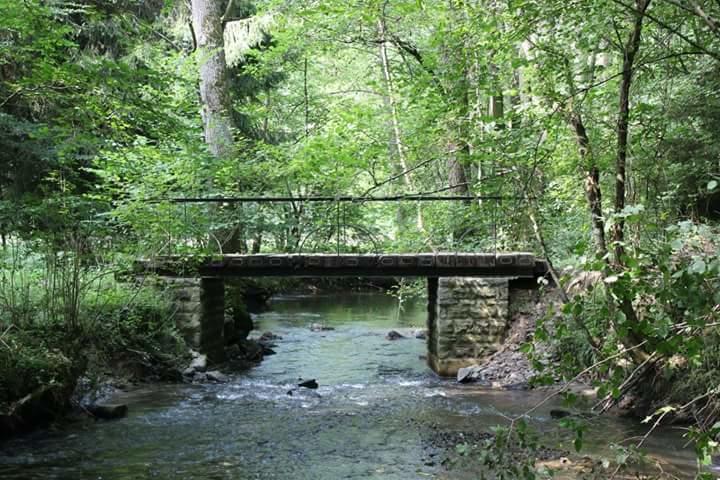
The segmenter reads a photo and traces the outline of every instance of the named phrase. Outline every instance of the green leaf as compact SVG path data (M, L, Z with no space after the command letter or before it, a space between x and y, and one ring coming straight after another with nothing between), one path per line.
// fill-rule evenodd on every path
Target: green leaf
M576 437L573 443L574 447L576 452L580 452L582 450L583 442L582 438L580 437Z
M704 260L703 260L699 258L692 263L688 269L689 272L698 274L702 275L706 272L707 266Z

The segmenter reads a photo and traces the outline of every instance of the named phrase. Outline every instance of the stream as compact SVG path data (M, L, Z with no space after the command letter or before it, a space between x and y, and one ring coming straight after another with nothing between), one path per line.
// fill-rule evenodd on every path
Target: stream
M230 383L199 385L151 385L120 395L112 401L129 404L129 417L117 421L73 423L56 430L42 431L0 445L0 480L61 479L311 479L316 480L359 479L478 478L472 474L472 461L455 462L454 445L505 421L505 417L525 412L548 393L491 390L437 378L425 363L426 342L413 338L390 341L384 337L393 328L405 333L425 325L426 314L424 302L407 303L399 310L397 299L381 293L340 293L317 295L284 295L273 297L271 310L256 316L257 335L267 330L281 336L273 354L248 372L231 375ZM687 479L695 464L693 452L685 447L680 430L657 431L645 444L647 451L668 471ZM596 420L586 434L584 454L616 456L606 443L644 435L647 427L627 419L606 417ZM551 402L532 413L531 423L542 432L548 446L570 452L573 440L548 413L559 404ZM299 389L288 395L299 379L318 379L318 390ZM313 332L307 327L315 322L335 328L331 331Z

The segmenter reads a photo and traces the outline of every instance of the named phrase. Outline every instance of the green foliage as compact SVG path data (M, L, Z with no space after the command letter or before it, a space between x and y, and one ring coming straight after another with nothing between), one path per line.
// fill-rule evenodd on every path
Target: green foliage
M18 400L42 386L56 384L64 384L75 381L74 361L57 346L63 344L57 340L67 341L65 334L61 331L46 329L10 329L6 328L0 338L0 406L4 406L11 402Z
M717 371L720 360L717 306L720 302L720 251L716 240L718 232L715 227L685 221L667 228L658 242L628 249L624 269L620 271L610 270L602 277L603 281L565 305L564 317L550 326L539 325L536 341L549 341L548 328L554 329L551 342L560 361L558 372L566 379L574 379L578 373L585 372L583 379L593 379L598 389L598 397L612 405L629 392L637 397L636 401L657 413L647 419L660 422L664 417L694 418L697 423L688 436L695 442L699 457L703 459L715 451L717 412L718 395L715 387L720 381ZM644 371L635 364L629 351L628 337L643 341L639 347L651 355ZM634 316L629 318L618 306L624 298L632 301ZM654 377L651 388L645 382L646 375ZM590 267L610 268L603 264L591 263Z
M566 320L555 326L555 337L561 355L572 360L573 368L584 368L618 351L619 341L633 333L647 342L647 349L665 357L680 355L691 363L696 364L704 350L701 340L708 333L705 328L712 328L717 320L717 313L714 307L720 300L717 293L720 286L720 252L714 239L717 233L713 227L683 222L665 229L665 238L652 245L634 248L627 253L626 268L620 272L613 272L603 277L603 282L565 306ZM588 345L582 339L585 334L604 339L601 351L578 351L574 346ZM630 299L635 307L637 318L629 318L615 307L620 299ZM579 324L586 326L584 331L574 327Z
M537 461L541 454L543 447L539 440L538 432L527 424L523 419L514 422L509 426L497 426L492 428L491 435L479 445L459 444L456 448L458 454L462 456L473 455L480 463L480 470L477 477L482 480L509 480L513 479L534 480L546 478L552 478L553 472L543 466L536 465Z
M80 259L80 252L47 252L39 254L26 243L3 249L0 259L0 303L2 307L0 318L0 404L5 404L19 399L41 386L50 384L73 385L79 375L83 374L91 357L95 364L126 356L131 352L141 352L147 362L167 363L185 354L186 349L175 329L169 304L158 291L147 286L117 282L113 276L117 271L109 267L89 263L87 258Z

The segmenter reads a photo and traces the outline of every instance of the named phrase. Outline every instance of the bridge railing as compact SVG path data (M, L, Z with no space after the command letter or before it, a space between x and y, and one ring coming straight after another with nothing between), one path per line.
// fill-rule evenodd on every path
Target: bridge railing
M156 203L156 224L169 223L167 239L160 254L180 253L190 251L258 253L263 252L294 253L374 253L388 252L411 253L438 251L463 253L474 252L538 251L526 213L527 205L524 199L498 196L415 196L368 197L326 196L302 197L221 197L175 198Z

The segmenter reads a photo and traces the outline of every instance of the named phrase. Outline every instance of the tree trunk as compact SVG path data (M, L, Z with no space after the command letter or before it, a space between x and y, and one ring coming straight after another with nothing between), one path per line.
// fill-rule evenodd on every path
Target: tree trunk
M584 188L591 216L591 226L592 236L596 254L601 257L605 256L607 252L605 233L605 226L602 211L602 204L599 169L595 163L590 147L590 143L581 115L576 112L571 112L569 120L575 134L582 165L585 172L585 181Z
M231 109L224 49L222 16L224 12L222 0L191 0L191 12L193 28L197 43L197 50L196 54L199 62L200 78L201 113L204 128L205 140L211 153L217 157L223 157L230 154L233 146L232 123L230 113Z
M490 97L489 106L489 116L495 119L496 123L495 127L499 130L504 129L505 126L502 120L504 113L504 100L502 94L496 94Z
M199 64L199 78L201 113L206 143L211 154L216 157L223 158L231 154L233 146L231 107L224 49L223 20L223 0L191 0L191 20L197 48L196 53ZM237 252L241 250L240 227L213 231L210 235L210 242L216 244L221 252ZM212 208L213 215L221 215L221 208Z
M387 37L384 17L382 14L378 21L379 45L379 51L382 70L387 92L385 99L386 104L389 108L391 119L392 134L391 153L396 155L402 175L404 183L410 193L414 191L414 187L411 174L409 171L408 164L403 143L394 91L394 87L387 49ZM416 225L419 231L424 232L424 224L421 207L418 203L417 212Z
M490 73L492 85L494 91L489 100L488 112L489 116L493 118L495 122L495 130L501 130L505 128L504 120L503 118L505 114L503 90L501 80L498 73L498 67L492 63L490 66Z
M467 177L464 167L457 155L461 151L467 154L467 144L464 144L461 148L456 142L448 142L447 154L448 186L453 194L458 195L469 195L469 189Z
M616 187L615 208L616 216L625 209L626 181L627 177L626 168L629 126L629 95L632 82L634 61L640 45L644 14L650 4L650 0L635 0L636 16L633 25L633 29L623 52L624 56L619 98L619 109L617 127ZM638 365L647 361L650 355L643 349L639 347L642 343L642 334L638 334L635 328L639 326L639 321L631 298L625 295L615 300L617 306L624 315L630 327L623 342L628 348L632 348L631 356ZM624 250L624 220L618 216L613 228L614 254L614 262L617 267L621 267L625 264L623 260Z
M633 30L625 46L623 53L624 58L623 62L617 128L616 184L615 189L615 214L619 216L625 207L627 173L626 171L629 125L629 97L633 76L633 70L635 58L640 46L641 34L643 25L644 15L650 3L650 0L636 0L635 4L636 8ZM617 266L623 264L622 257L624 253L624 221L623 217L617 217L613 228L614 260Z

